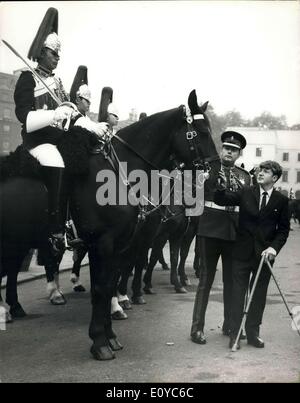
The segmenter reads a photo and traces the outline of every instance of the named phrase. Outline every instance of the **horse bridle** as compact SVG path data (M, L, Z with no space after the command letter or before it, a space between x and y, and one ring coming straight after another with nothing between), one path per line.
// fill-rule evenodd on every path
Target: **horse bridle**
M206 119L202 113L192 115L190 110L188 106L185 106L185 110L187 126L186 138L192 158L192 167L203 172L208 172L211 170L210 163L211 162L219 160L219 155L215 155L211 157L206 157L200 156L199 149L195 139L198 135L197 131L194 128L192 124L194 120Z
M214 161L219 160L219 156L215 155L211 157L201 157L199 153L199 148L195 140L198 135L192 124L194 120L205 119L203 114L196 114L192 115L188 106L184 106L185 115L185 119L187 123L186 139L188 142L189 148L192 158L192 165L194 169L200 170L204 172L209 172L211 168L209 163ZM145 162L151 167L159 171L159 168L149 161L124 140L114 133L113 138L115 138Z

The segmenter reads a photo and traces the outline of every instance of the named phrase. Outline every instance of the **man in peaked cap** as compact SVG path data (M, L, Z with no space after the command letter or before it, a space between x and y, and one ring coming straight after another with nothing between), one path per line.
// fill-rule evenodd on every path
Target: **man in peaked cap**
M231 326L232 271L232 252L236 237L236 230L238 222L238 207L221 207L214 203L214 194L216 190L216 183L214 178L218 177L218 172L212 172L209 179L205 183L205 201L204 212L199 218L199 224L197 234L198 240L201 250L202 264L199 275L199 281L194 306L191 333L191 340L196 343L201 344L206 344L206 339L204 333L205 316L210 292L215 276L218 261L221 255L222 261L223 291L224 311L224 320L222 329L224 335L229 335ZM221 168L227 179L226 184L227 188L233 191L237 191L242 187L251 185L251 178L248 172L234 164L239 157L241 151L246 145L246 140L240 133L232 131L226 131L221 135L222 145L222 149L220 154L221 160Z
M109 127L108 123L102 122L95 122L91 120L87 114L89 110L91 102L91 92L88 86L87 67L85 66L79 66L75 76L71 87L70 96L71 101L76 105L79 112L79 114L76 118L74 125L82 127L96 134L101 140L105 141L108 135Z
M22 134L23 144L42 166L43 178L48 191L49 235L49 240L54 254L60 254L64 249L64 226L65 202L64 181L65 176L64 161L56 146L64 133L61 123L66 119L70 119L74 113L74 109L66 105L58 106L42 83L28 70L22 72L17 82L14 95L16 116L22 124ZM60 79L54 75L53 71L57 67L61 45L57 34L58 30L58 11L54 8L49 8L41 24L28 53L29 58L38 63L36 70L37 73L57 96L61 102L70 101Z

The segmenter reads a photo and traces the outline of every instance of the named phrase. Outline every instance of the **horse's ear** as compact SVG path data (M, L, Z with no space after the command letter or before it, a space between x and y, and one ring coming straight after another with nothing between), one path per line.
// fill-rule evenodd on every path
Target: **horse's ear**
M194 88L189 95L188 100L188 105L192 114L195 114L199 112L199 106L197 102L197 98L196 91Z
M202 104L200 108L202 112L202 113L206 113L205 112L209 103L209 101L206 101L203 105Z

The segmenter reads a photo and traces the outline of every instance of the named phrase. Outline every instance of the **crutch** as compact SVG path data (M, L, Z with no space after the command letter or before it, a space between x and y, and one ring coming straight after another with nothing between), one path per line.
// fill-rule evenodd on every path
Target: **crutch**
M291 317L292 321L294 324L295 328L300 336L300 331L294 319L293 314L289 308L287 301L284 295L276 278L273 272L270 262L267 260L266 262L268 266L272 276L274 280L280 294L282 298L288 312L290 317Z
M244 312L241 324L235 342L232 347L231 351L235 352L237 349L238 341L240 337L242 331L245 325L248 313L250 306L255 290L260 273L262 269L265 258L264 254L261 258L259 266L256 275L250 294L248 299L246 308Z

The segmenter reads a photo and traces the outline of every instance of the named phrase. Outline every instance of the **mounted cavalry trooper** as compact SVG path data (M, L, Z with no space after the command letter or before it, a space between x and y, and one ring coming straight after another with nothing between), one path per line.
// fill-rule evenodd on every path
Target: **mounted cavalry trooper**
M109 131L109 123L103 122L96 122L91 120L87 114L90 108L91 100L91 92L88 86L87 67L85 66L79 66L73 81L70 92L70 100L76 105L79 112L78 116L75 119L74 125L82 127L91 132L97 134L98 138L104 141L107 139Z
M74 125L82 127L91 132L96 134L101 142L105 143L109 138L109 123L92 121L87 114L90 108L91 100L91 92L88 86L88 70L86 66L81 65L78 68L71 87L70 94L70 99L77 107L79 114L76 116ZM87 252L87 248L82 244L82 240L77 237L77 231L71 218L67 223L67 232L68 242L70 246L74 247L73 254L74 267L78 259L82 260ZM77 269L75 274L74 269L71 275L71 281L73 284L74 291L85 291L85 290L80 281L80 275Z
M196 343L201 344L206 344L206 339L204 333L205 315L210 292L214 279L218 261L221 255L222 262L224 313L223 334L229 335L231 326L232 271L232 252L236 237L236 233L238 222L238 207L223 207L219 206L213 202L216 189L216 182L217 172L212 172L209 179L205 183L205 201L204 212L199 218L199 224L197 234L200 239L201 256L204 260L199 275L199 282L195 298L191 331L191 340ZM227 189L234 191L238 190L244 186L250 186L251 182L251 178L248 172L234 164L240 155L241 150L245 148L246 144L246 140L240 133L232 131L226 131L221 135L222 145L222 149L220 154L221 160L221 169L224 173L227 179L226 184Z
M113 89L110 87L103 87L101 94L100 106L99 109L98 120L101 122L106 122L109 127L109 136L112 137L115 132L115 126L117 126L119 120L117 107L113 102ZM126 307L130 306L129 299L127 295L121 296L116 294L118 293L115 291L111 301L111 312L112 318L116 320L121 320L129 318L124 311L122 306Z
M53 252L59 255L64 249L64 220L66 201L66 196L64 190L65 172L63 159L56 146L64 134L62 124L65 120L69 121L77 113L75 105L68 102L59 106L42 83L30 70L22 72L16 85L14 96L16 108L16 116L22 124L22 137L24 146L40 163L42 167L42 176L48 192L49 239ZM54 8L49 8L46 13L28 53L28 58L38 63L35 71L52 91L61 103L69 101L69 97L65 91L61 80L52 72L56 69L60 56L61 44L57 34L58 30L58 11Z

